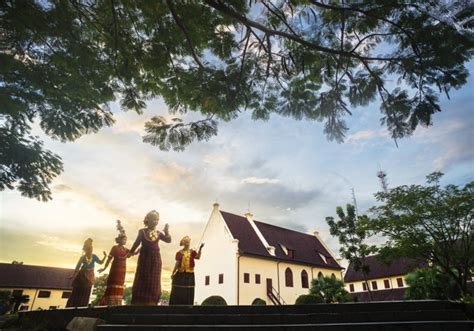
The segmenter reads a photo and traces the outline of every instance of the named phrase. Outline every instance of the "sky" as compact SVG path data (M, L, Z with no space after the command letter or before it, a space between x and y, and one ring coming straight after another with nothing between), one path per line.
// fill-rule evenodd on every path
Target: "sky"
M100 256L114 245L116 219L122 220L129 238L128 248L132 243L147 211L155 209L161 214L160 229L168 222L173 240L171 244L162 243L163 269L163 288L170 289L170 274L180 238L188 234L197 247L214 202L218 202L222 210L242 215L250 210L257 220L309 233L317 230L336 256L339 248L337 240L329 235L325 217L334 216L336 207L352 202L351 187L355 192L359 212L364 212L375 203L374 194L381 188L376 172L381 168L386 172L389 187L406 184L423 184L426 175L434 171L444 171L443 184L463 184L474 179L474 126L473 105L474 80L472 76L462 89L450 92L450 100L445 96L440 97L442 112L433 115L433 127L417 129L413 136L398 141L398 148L380 122L379 100L375 101L368 106L351 109L354 114L346 119L350 130L344 143L329 142L323 134L323 123L299 121L274 115L269 121L252 121L249 113L244 113L236 120L220 123L218 135L207 142L195 142L183 152L163 151L142 142L144 123L154 115L168 115L166 105L159 99L150 101L144 115L121 111L113 104L116 121L114 126L82 137L74 142L62 143L47 137L37 128L35 133L45 140L45 146L61 156L65 170L52 184L53 200L45 203L23 197L16 191L0 192L0 262L22 261L27 264L74 268L80 255L83 240L93 237L95 253ZM137 257L128 260L127 283L132 281ZM470 73L474 72L474 60L467 65ZM196 119L195 114L186 119Z

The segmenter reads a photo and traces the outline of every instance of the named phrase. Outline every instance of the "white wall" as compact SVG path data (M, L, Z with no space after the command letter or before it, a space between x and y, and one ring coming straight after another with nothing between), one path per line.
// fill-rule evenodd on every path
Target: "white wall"
M20 305L20 309L22 306L24 310L31 310L42 309L46 310L51 307L60 308L65 308L68 298L62 298L63 292L71 292L71 290L44 289L23 288L1 288L0 290L5 291L23 290L23 295L29 295L29 301ZM50 291L50 297L46 298L42 298L38 297L39 291Z
M195 304L201 304L203 300L212 295L218 295L223 297L229 305L233 305L237 304L237 291L236 287L237 281L237 263L238 241L233 238L225 223L218 209L218 206L215 206L204 231L202 242L205 243L202 253L201 259L196 261L195 274L196 283L195 292ZM224 280L223 284L218 284L218 280L219 274L224 274ZM205 286L205 276L210 276L210 285Z
M389 280L390 285L389 289L406 288L407 286L405 282L405 275L399 275L397 276L393 276L384 278L368 279L368 282L371 290L375 291L380 290L386 290L384 283L384 280ZM357 281L355 282L347 282L345 285L346 290L350 293L364 292L363 287L363 285L364 281ZM397 282L397 278L402 278L403 282L403 287L399 287ZM373 289L372 281L377 281L377 290ZM350 284L354 284L354 292L350 292Z

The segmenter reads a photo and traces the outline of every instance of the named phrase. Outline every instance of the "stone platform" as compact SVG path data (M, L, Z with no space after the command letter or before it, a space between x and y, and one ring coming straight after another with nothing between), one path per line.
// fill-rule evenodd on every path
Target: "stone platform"
M455 331L474 331L474 323L465 304L445 301L420 301L406 302L397 302L348 303L340 304L323 304L299 306L292 305L282 306L126 306L83 308L73 308L53 310L21 312L18 327L26 329L63 330L74 317L87 317L98 318L106 322L96 327L97 331L118 330L202 330L206 329L223 330L251 329L258 330L322 330L326 331L343 330L351 331L412 330Z

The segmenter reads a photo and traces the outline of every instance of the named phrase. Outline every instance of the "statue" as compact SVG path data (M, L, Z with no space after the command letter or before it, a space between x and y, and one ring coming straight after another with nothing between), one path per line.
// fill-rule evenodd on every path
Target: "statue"
M83 249L84 254L80 258L73 274L70 278L73 279L72 284L73 289L65 307L79 307L88 306L90 296L95 276L94 275L94 271L95 263L101 264L105 261L107 254L103 252L104 256L101 261L93 252L92 239L89 238L84 242Z
M104 267L97 272L101 273L107 269L111 261L113 260L107 281L107 287L103 299L105 305L121 305L123 299L125 278L126 274L126 261L129 251L126 247L124 247L127 241L127 237L124 229L119 219L117 222L117 230L119 231L119 235L115 239L116 245L111 249Z
M159 245L159 241L161 240L167 243L171 243L171 237L169 233L169 225L165 224L163 232L156 230L159 220L159 213L153 210L146 215L144 220L145 228L139 230L137 238L130 250L128 256L134 255L139 245L141 245L136 272L133 285L132 294L132 305L156 305L160 299L161 293L161 274L162 264Z
M170 305L193 305L194 300L195 280L194 272L195 260L200 258L202 249L205 244L201 244L198 251L190 249L191 237L186 236L180 241L180 246L184 246L183 249L176 253L176 263L172 275L172 288L170 296Z

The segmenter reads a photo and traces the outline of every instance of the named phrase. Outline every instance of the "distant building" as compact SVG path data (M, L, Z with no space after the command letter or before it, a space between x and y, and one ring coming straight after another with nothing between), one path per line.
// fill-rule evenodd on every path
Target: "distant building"
M369 267L368 282L374 301L384 301L403 300L406 288L405 277L407 273L419 267L425 267L427 263L421 263L415 260L406 258L401 258L394 261L390 264L386 264L380 260L378 255L367 256L365 262ZM344 279L346 289L357 301L369 301L369 295L362 271L355 271L354 264L350 263L345 274Z
M215 204L205 229L202 240L205 244L201 259L197 263L195 274L196 278L196 286L195 301L199 304L209 296L218 295L224 298L229 305L249 305L257 298L263 299L269 304L294 304L297 297L302 294L308 294L311 281L319 275L335 276L340 279L342 268L320 238L317 232L313 235L295 231L254 220L252 215L248 212L244 217L219 210L219 205Z
M24 310L64 308L72 290L70 277L74 271L73 269L17 264L0 263L0 291L7 290L20 295L29 295L29 301L21 305L19 309Z

